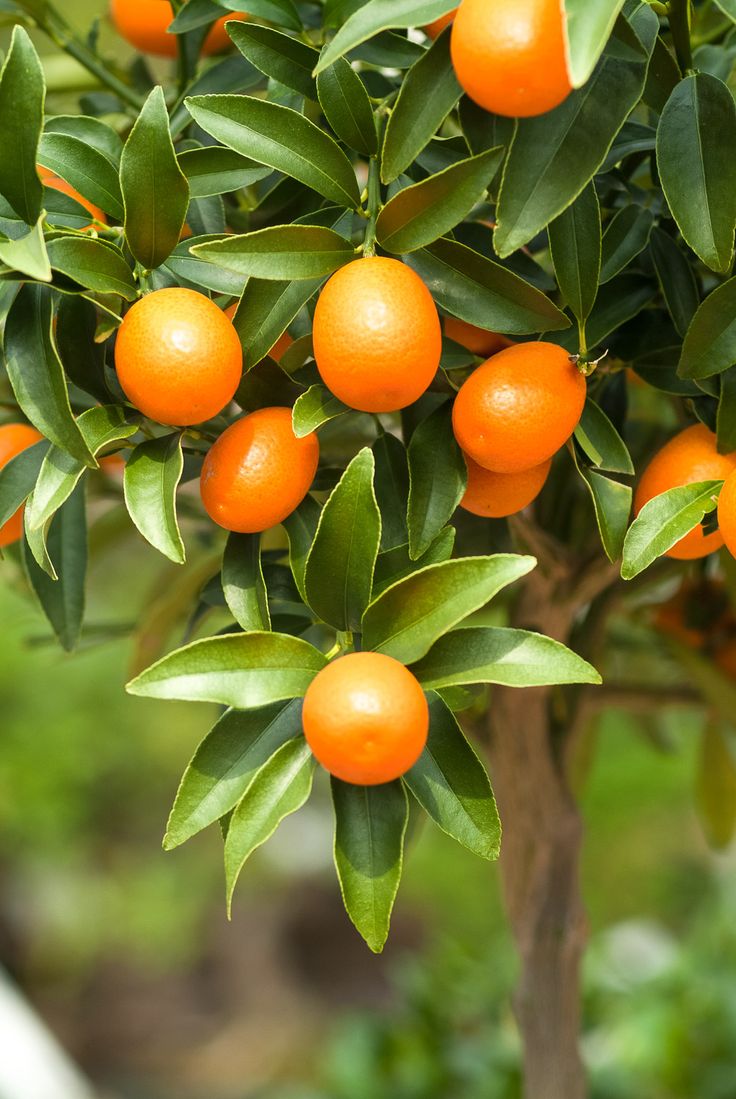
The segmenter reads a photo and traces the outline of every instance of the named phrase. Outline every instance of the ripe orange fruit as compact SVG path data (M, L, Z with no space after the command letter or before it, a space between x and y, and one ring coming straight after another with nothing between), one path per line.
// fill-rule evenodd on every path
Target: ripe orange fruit
M635 496L634 506L637 514L651 499L672 488L701 481L726 479L736 468L736 452L728 455L719 455L716 445L716 436L704 424L695 424L677 434L657 452L642 475ZM723 534L719 531L705 534L699 522L693 529L669 550L667 556L680 560L689 560L702 557L720 548L724 542Z
M167 29L173 20L174 14L169 0L111 0L111 16L117 32L130 44L142 52L164 57L177 57L177 35L168 33ZM223 26L228 19L248 19L245 13L230 12L214 23L202 47L202 53L206 55L215 53L228 47L232 43Z
M22 423L9 423L0 426L0 470L17 455L43 438L36 429L29 425ZM21 539L23 531L23 516L24 506L22 505L0 528L0 547L5 547Z
M320 295L314 315L313 338L315 359L322 379L335 396L352 408L371 413L395 411L413 403L424 393L434 379L441 357L441 332L438 312L428 288L417 274L398 260L381 257L365 257L342 267L330 278Z
M106 216L104 212L81 195L73 186L45 167L38 165L37 171L43 185L69 195L87 210L94 220L103 224L107 224ZM95 226L91 223L84 229L89 229Z
M271 407L258 410L240 419L225 430L207 453L201 473L200 490L205 509L214 522L228 530L243 533L261 532L279 524L299 506L312 484L319 460L319 443L315 433L297 439L293 431L291 408Z
M572 90L568 69L562 0L462 0L455 17L451 40L451 56L458 80L465 91L474 101L489 112L512 117L538 116L559 105Z
M453 411L453 425L456 438L463 451L484 468L503 473L517 473L543 464L564 445L578 424L586 398L586 380L566 350L544 341L514 345L496 354L474 371L458 392Z
M718 514L719 531L727 548L732 555L736 557L736 473L732 473L727 476L719 497Z
M240 382L242 371L242 347L232 323L210 299L198 292L182 288L165 288L145 295L131 307L118 331L115 349L115 362L120 383L130 402L147 416L164 424L184 426L200 423L218 414L231 400Z
M499 473L488 470L479 465L466 455L465 459L468 470L468 478L467 489L459 505L466 510L481 517L498 518L511 516L526 508L540 493L548 477L551 466L551 458L539 465L517 473Z
M268 353L270 357L278 362L286 351L294 343L293 339L286 330L278 338ZM234 303L224 310L226 316L233 322L238 307L238 303Z
M456 15L457 9L454 10L442 16L423 27L424 32L432 39L436 39L445 28L452 23Z
M429 724L428 705L419 682L403 664L388 656L372 652L359 652L346 655L331 662L312 680L304 699L302 721L306 739L315 757L331 774L348 783L370 786L391 782L405 773L415 764L425 747Z
M494 332L483 329L451 316L446 316L444 320L444 332L445 336L469 350L474 354L483 356L487 358L508 347L513 346L513 342L505 336Z

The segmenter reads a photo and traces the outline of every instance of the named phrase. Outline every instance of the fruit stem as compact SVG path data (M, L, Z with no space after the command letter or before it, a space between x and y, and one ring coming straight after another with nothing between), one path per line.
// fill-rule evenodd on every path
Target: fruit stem
M363 252L364 256L375 256L376 236L376 225L381 203L380 176L380 166L378 156L373 156L370 161L369 166L367 203L368 207L368 222L364 239Z
M677 58L683 76L693 68L692 50L690 37L691 21L691 0L669 0L669 19L670 29Z

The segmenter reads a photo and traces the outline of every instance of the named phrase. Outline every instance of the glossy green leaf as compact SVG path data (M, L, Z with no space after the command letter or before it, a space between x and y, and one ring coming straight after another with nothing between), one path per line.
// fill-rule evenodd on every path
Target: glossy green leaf
M387 125L381 159L381 176L384 183L392 182L411 165L435 134L447 116L457 103L462 93L450 59L449 33L444 33L412 67L406 75Z
M617 17L624 5L625 0L564 0L564 8L567 19L565 24L568 54L568 68L573 87L579 88L587 81L594 69L609 38Z
M323 280L276 281L253 279L248 279L234 322L243 346L244 356L244 370L249 371L268 354L275 343L301 309L318 290Z
M366 87L358 74L344 58L339 58L334 64L320 73L317 79L317 92L324 115L338 138L348 146L368 156L376 155L378 145L376 125L372 108Z
M38 162L68 182L86 199L119 222L123 216L123 205L117 168L106 156L93 146L79 138L65 134L46 132L42 137L38 153Z
M375 598L398 581L427 566L449 560L452 556L456 533L454 527L448 526L443 528L423 554L415 560L410 557L408 542L379 553L376 563L373 593Z
M228 27L228 33L242 55L253 65L267 76L311 99L316 99L316 86L312 73L319 56L318 51L296 38L253 22L241 21L231 23Z
M311 791L315 767L315 761L304 738L292 738L282 745L256 774L231 816L225 843L225 863L228 911L231 905L234 889L243 866L252 853L270 837L284 818L299 809L307 800Z
M584 322L592 310L598 290L600 276L602 247L600 206L594 184L590 182L583 190L574 202L549 225L549 240L556 277L563 297L579 322Z
M451 414L453 408L449 403L439 407L417 427L412 436L408 450L408 461L410 484L408 503L408 532L411 558L416 559L424 553L454 513L464 493L467 483L467 468L461 451L454 437Z
M43 462L50 445L46 439L39 442L21 452L0 468L0 528L10 519L33 491Z
M304 225L285 225L270 227L239 236L229 236L223 239L193 246L190 251L196 256L245 276L278 281L324 278L355 258L352 244L330 228Z
M0 239L0 263L35 281L51 282L52 272L43 232L43 217L41 217L32 230L18 238L6 240Z
M441 698L430 698L430 724L427 745L420 759L404 777L404 781L416 799L440 828L463 846L483 858L493 861L500 853L501 823L488 776L478 756L465 737L454 716Z
M352 13L323 52L316 72L322 71L350 50L383 31L425 25L452 10L454 5L446 0L370 0Z
M360 203L360 193L352 165L340 148L327 134L302 115L287 107L245 96L213 95L189 98L185 103L195 122L219 141L238 152L293 177L339 205L357 208Z
M305 587L308 604L322 620L341 631L359 630L363 613L370 602L374 568L380 542L381 520L373 486L374 462L372 451L365 447L350 463L324 507L306 566Z
M97 463L88 448L72 413L62 366L52 339L52 305L48 289L43 286L27 284L21 287L7 315L4 336L4 350L7 373L19 405L28 418L41 433L52 442L93 469Z
M61 296L57 309L55 337L58 353L67 376L76 386L92 396L98 403L109 404L114 398L107 381L105 370L105 346L96 342L97 316L95 305L87 298L78 294L66 294Z
M569 327L571 321L541 291L514 273L459 242L444 238L427 247L411 254L406 261L426 282L436 302L450 313L469 323L494 331L517 335L554 331Z
M59 133L79 139L86 144L94 147L106 157L114 167L118 167L123 147L123 143L117 132L101 119L87 115L59 115L47 119L44 128L46 133Z
M482 607L504 588L530 572L537 565L534 557L499 554L486 557L467 557L427 567L387 589L368 608L363 619L363 646L367 649L377 650L408 664L415 662L427 653L436 640L473 612Z
M315 384L299 397L293 406L293 426L295 435L299 438L304 437L314 431L325 423L351 410L337 398L324 386L320 384Z
M206 289L231 297L239 297L243 292L246 281L246 277L228 269L217 266L202 258L192 254L190 250L194 245L210 242L214 239L220 239L221 233L214 238L210 236L188 238L178 244L168 257L162 271L171 273L171 281L198 290Z
M654 227L649 242L650 253L667 308L679 335L684 338L691 323L699 304L699 292L693 269L677 243L662 228Z
M174 563L183 564L186 556L177 518L176 496L184 465L181 433L176 433L146 440L135 447L127 460L124 475L124 491L126 507L133 522L145 540Z
M663 190L671 211L686 242L707 266L720 273L728 271L732 262L736 221L736 164L730 152L736 140L736 108L731 91L723 82L707 73L689 75L674 88L661 117L657 133L657 164Z
M219 146L211 146L202 148L186 150L178 154L179 165L188 181L191 198L198 198L227 193L249 186L267 177L270 173L271 169L233 151Z
M736 363L736 278L732 278L716 288L700 305L691 323L684 341L678 371L682 378L703 379L724 371Z
M381 548L385 550L407 543L408 538L407 519L407 508L409 488L407 453L403 444L396 436L382 431L372 446L375 463L374 487L377 501L381 515Z
M490 683L519 688L568 683L600 684L601 676L591 665L562 644L543 635L522 630L490 627L475 627L453 631L439 639L421 661L411 669L426 690L437 690L451 686Z
M422 181L399 191L382 209L377 220L376 230L378 242L385 250L395 253L408 253L431 244L438 238L446 234L465 218L481 199L490 183L501 160L503 149L496 148L461 161Z
M651 211L633 204L625 207L617 212L607 227L602 241L602 259L600 275L601 285L608 282L630 264L632 260L646 248L654 223L654 218Z
M335 863L345 908L352 922L373 952L380 953L387 940L392 910L398 890L403 866L403 848L408 818L408 802L401 782L366 787L353 785L332 779L332 792L335 815Z
M323 654L306 642L291 636L273 633L252 632L245 634L231 634L198 640L164 657L131 681L126 688L131 694L157 698L215 702L240 709L255 709L275 702L303 696L312 679L327 664Z
M733 21L736 22L736 0L715 0L716 6L727 16Z
M201 743L183 775L169 819L163 848L173 849L232 810L244 794L256 774L281 746L301 734L301 702L294 700L244 712L230 710L224 714Z
M168 113L162 88L158 86L152 90L126 142L121 159L120 178L124 202L126 240L135 259L146 269L156 268L167 259L179 241L185 220L189 201L189 186L177 160L171 137Z
M298 508L285 519L283 525L288 536L290 551L290 565L294 579L302 599L306 602L305 575L307 561L320 519L321 509L315 500L311 495L307 495Z
M268 631L271 626L266 586L264 580L261 561L261 539L259 534L247 534L229 533L223 559L222 572L222 586L228 608L243 631Z
M622 483L591 469L579 467L580 474L587 486L591 496L603 548L610 561L616 561L621 557L629 523L633 500L633 490L631 486Z
M675 487L649 501L642 509L630 528L625 540L622 573L624 579L631 580L671 548L698 525L705 515L715 510L722 481L711 480Z
M80 484L53 519L48 534L48 551L59 579L53 579L37 563L25 543L23 550L24 566L32 587L50 624L64 649L70 651L75 648L81 631L85 604L85 584L87 560L87 531L85 513L84 485Z
M112 245L97 239L76 237L61 237L48 242L47 249L51 267L88 289L101 293L118 294L130 303L137 298L137 290L130 267L119 250Z
M44 189L37 174L38 147L42 129L45 97L45 83L43 71L38 55L25 29L17 24L13 30L12 39L0 75L0 192L28 225L34 225L40 216Z
M603 470L631 475L635 472L632 460L627 448L616 429L598 404L589 398L586 402L579 424L575 431L575 438L595 466Z

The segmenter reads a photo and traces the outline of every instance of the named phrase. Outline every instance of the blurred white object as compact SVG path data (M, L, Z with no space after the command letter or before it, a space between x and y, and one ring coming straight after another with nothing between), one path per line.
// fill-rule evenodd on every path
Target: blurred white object
M0 971L0 1099L94 1099L92 1090L70 1061L49 1031L4 975Z

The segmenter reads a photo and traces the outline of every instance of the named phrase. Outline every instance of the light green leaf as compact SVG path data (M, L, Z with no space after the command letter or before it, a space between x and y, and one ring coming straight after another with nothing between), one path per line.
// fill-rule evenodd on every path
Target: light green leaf
M47 242L48 256L52 268L60 272L86 288L101 293L118 294L130 303L137 298L137 290L130 267L119 250L109 243L94 238L62 237Z
M320 384L315 384L299 397L293 406L293 426L295 435L299 438L306 436L327 422L351 410L338 399L324 386Z
M593 71L607 42L619 13L624 5L625 0L564 0L564 8L566 15L566 33L568 52L568 67L573 87L578 88L585 84Z
M665 553L698 525L705 515L715 510L722 481L711 480L675 487L649 501L642 509L630 528L625 540L622 570L622 578L631 580Z
M162 554L177 564L183 564L186 557L177 519L176 496L183 469L182 436L180 432L141 442L133 450L126 463L124 475L124 493L127 510L133 522L143 537Z
M271 626L267 593L262 571L260 535L231 533L228 537L222 565L222 585L227 605L239 626L245 631L268 631Z
M192 246L190 250L193 255L245 276L271 280L286 280L323 278L355 258L352 244L330 228L302 225L284 225L265 228L247 234L234 236Z
M575 438L595 466L607 471L633 475L635 471L629 452L617 430L597 403L588 397L579 424L575 431Z
M322 53L316 72L321 72L350 50L383 31L425 25L452 10L455 5L447 0L370 0L352 13Z

